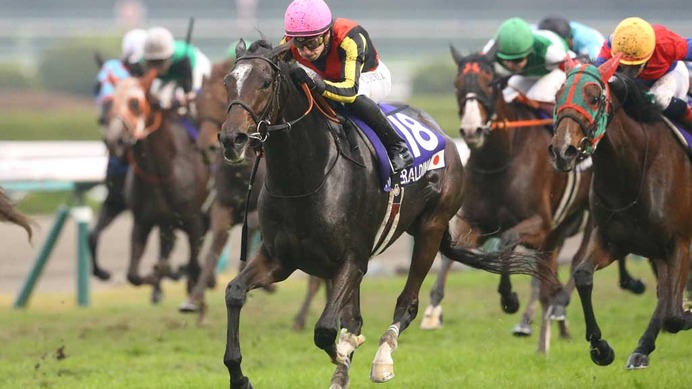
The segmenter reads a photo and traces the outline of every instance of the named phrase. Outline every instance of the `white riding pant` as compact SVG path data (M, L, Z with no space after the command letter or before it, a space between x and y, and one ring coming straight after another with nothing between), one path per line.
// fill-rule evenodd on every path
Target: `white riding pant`
M162 108L166 109L172 106L173 101L182 101L186 98L183 88L173 81L162 83L160 79L156 79L152 85L152 89L159 100ZM192 92L197 93L202 85L204 77L210 77L211 73L211 62L207 56L197 49L196 54L196 59L194 67L192 70ZM191 108L193 109L194 101L190 101Z
M663 109L667 108L670 103L672 98L675 97L687 101L687 95L689 87L689 78L690 74L686 64L682 61L677 61L676 65L673 70L663 76L654 83L649 90L654 96L655 102Z
M531 99L539 102L550 103L555 103L555 96L557 92L566 80L565 72L559 69L554 69L549 73L539 78L514 75L509 78L507 86L503 91L503 96L506 102L510 102L517 98L520 93Z
M381 60L378 66L374 71L361 73L359 80L359 87L357 95L365 95L375 102L378 103L386 99L389 95L391 91L391 84L392 82L390 70ZM299 64L310 76L314 78L315 72L303 65Z

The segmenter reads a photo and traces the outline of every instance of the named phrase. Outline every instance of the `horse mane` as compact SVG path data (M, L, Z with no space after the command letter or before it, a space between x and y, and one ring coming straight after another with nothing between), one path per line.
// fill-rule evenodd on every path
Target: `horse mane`
M646 123L650 123L657 122L661 120L662 109L651 100L646 94L647 90L640 82L623 74L616 73L614 78L609 81L612 92L620 102L625 113L637 122Z

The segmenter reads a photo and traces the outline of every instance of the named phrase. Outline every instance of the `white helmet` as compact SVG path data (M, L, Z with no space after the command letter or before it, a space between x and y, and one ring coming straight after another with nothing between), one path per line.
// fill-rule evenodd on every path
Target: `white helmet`
M170 31L162 27L153 27L148 30L144 45L144 60L159 60L166 59L172 56L174 52L174 38Z
M138 28L129 31L123 36L122 43L122 58L129 63L137 63L142 59L144 51L145 40L147 36L146 30Z

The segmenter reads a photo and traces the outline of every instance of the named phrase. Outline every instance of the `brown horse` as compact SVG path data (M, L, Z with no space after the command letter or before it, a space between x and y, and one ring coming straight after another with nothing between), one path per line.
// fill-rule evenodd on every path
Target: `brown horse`
M155 226L171 235L178 228L186 233L190 249L189 260L186 271L188 277L187 290L191 291L197 280L200 270L197 259L206 229L206 223L201 209L207 194L208 169L190 136L181 122L178 113L171 111L163 111L153 107L149 100L149 89L156 76L155 71L150 71L144 77L124 79L118 82L109 116L108 125L104 131L104 140L111 154L119 159L127 155L130 162L126 185L126 198L134 218L131 240L130 264L126 278L134 285L148 284L157 287L162 276L171 274L170 265L161 259L152 274L142 277L139 273L139 263L144 252L149 234Z
M645 331L625 365L627 369L646 368L649 364L649 355L655 348L655 339L661 329L674 333L692 328L692 312L683 310L683 293L690 267L690 244L692 240L692 164L688 151L681 146L657 107L649 102L643 91L633 80L621 75L612 78L620 59L616 56L598 68L592 65L581 65L570 70L566 81L557 98L555 134L548 149L555 168L562 171L571 171L580 159L592 155L595 171L590 193L590 207L594 220L594 228L588 236L588 248L582 261L573 273L585 316L587 341L591 343L591 358L597 365L609 365L614 359L614 351L602 336L592 306L593 272L609 265L615 259L632 253L650 258L656 271L658 303Z
M267 41L256 41L246 51L242 40L236 49L238 60L224 80L230 102L220 136L225 158L231 162L241 161L252 148L262 147L266 156L267 173L259 201L262 246L248 264L227 286L226 299L228 326L224 362L229 370L231 388L244 389L253 387L242 371L239 332L240 314L249 290L286 279L297 269L329 281L333 288L323 312L314 329L314 341L337 366L332 379L332 388L343 388L348 385L350 363L355 351L365 339L361 333L363 322L360 309L360 285L374 251L384 249L405 232L414 236L413 254L406 284L396 303L392 324L382 335L369 378L376 382L388 381L394 377L392 353L397 347L399 337L417 315L419 290L439 250L452 259L491 271L528 272L536 275L534 256L506 252L483 254L452 246L447 224L462 204L463 169L455 144L426 113L407 105L394 105L390 118L400 124L415 127L418 135L430 140L425 147L441 146L439 138L444 139L444 167L426 171L418 180L406 186L395 185L388 193L382 190L377 162L364 138L356 136L357 147L345 147L350 144L341 128L315 109L315 103L306 86L300 88L291 81L292 63L284 59L291 44L285 44L273 49Z
M32 222L30 219L20 212L16 210L12 201L7 195L4 190L0 187L0 221L15 224L25 229L28 235L30 243L33 235L33 230L31 226Z
M532 109L521 103L505 103L494 69L493 53L463 56L452 46L452 55L458 67L455 85L461 123L460 132L471 151L466 168L467 175L464 187L464 201L454 231L467 247L478 247L491 238L499 238L499 246L504 248L519 245L538 251L546 265L545 270L556 274L558 253L565 239L578 231L585 218L585 211L588 206L588 193L591 171L587 169L569 174L554 171L544 150L550 142L551 136L547 128L541 125ZM559 320L561 337L569 337L563 310L569 299L569 292L541 283L537 295L543 309L538 346L538 352L548 352L550 329L548 318ZM431 292L432 301L425 313L431 316L440 316L445 281L451 262L444 259L443 267ZM519 307L517 295L513 292L509 276L502 274L499 289L503 311L510 313L516 312ZM522 320L514 329L515 335L530 335L530 325L535 309L535 304L528 304ZM523 128L491 128L492 123L514 122L529 121ZM549 310L551 300L555 300L556 306ZM421 324L426 328L430 318Z
M256 156L251 154L244 163L228 164L223 160L222 150L218 142L218 135L226 115L228 101L223 79L233 65L233 59L228 59L213 65L210 77L204 79L202 87L196 97L196 104L200 129L197 145L213 167L214 187L216 195L210 211L211 221L212 242L203 264L201 275L188 300L179 306L180 312L198 312L202 322L206 308L204 293L208 285L215 284L214 273L220 255L228 240L229 230L243 222L245 207L248 206L248 236L252 238L259 229L257 202L265 174L265 163L260 161L249 201L246 205L247 191L251 172ZM304 328L310 303L319 289L321 282L319 278L310 276L308 283L308 292L299 312L294 319L293 329L300 330ZM263 288L270 292L274 292L274 285L267 285ZM241 262L240 271L246 263Z

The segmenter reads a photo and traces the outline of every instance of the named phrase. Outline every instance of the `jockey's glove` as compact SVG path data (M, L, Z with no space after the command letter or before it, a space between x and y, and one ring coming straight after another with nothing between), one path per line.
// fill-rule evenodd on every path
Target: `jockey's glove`
M315 75L314 79L308 75L306 71L301 67L297 67L291 70L290 75L293 81L297 84L306 84L310 90L314 90L321 94L325 89L325 83L319 76Z

